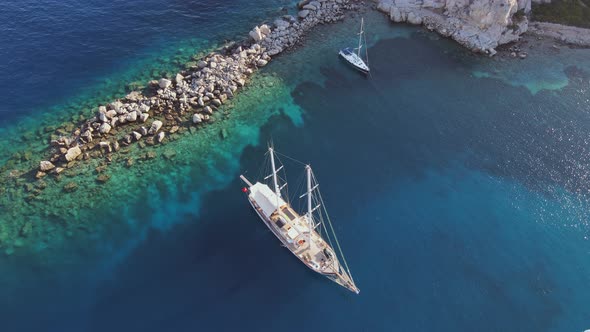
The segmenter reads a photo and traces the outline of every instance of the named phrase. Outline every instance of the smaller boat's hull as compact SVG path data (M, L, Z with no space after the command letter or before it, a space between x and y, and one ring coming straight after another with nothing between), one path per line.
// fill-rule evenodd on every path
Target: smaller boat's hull
M348 64L356 70L365 74L369 74L370 70L369 68L356 54L352 53L346 49L339 51L339 56Z

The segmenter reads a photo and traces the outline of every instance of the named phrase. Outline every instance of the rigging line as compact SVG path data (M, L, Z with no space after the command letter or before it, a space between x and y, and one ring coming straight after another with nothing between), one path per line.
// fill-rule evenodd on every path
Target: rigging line
M254 180L258 180L262 178L264 173L265 175L266 173L268 162L268 157L265 153L265 158L262 164L262 168L261 166L258 171L257 178Z
M298 160L281 153L275 151L275 154L281 155L281 156L286 158L290 160L300 164L304 166L308 165L307 164L302 162Z
M332 237L336 237L334 232L332 236L326 227L326 221L324 217L324 214L326 215L326 218L329 218L327 211L324 206L324 213L322 213L321 211L318 213L321 225L320 230L320 234L322 229L324 230L324 233L326 237L331 248L335 248L332 241ZM314 196L314 202L316 203L320 203L321 193L318 189L318 195L320 198ZM312 182L316 184L318 184L316 177L315 179L315 175L312 171ZM335 263L333 260L331 265L334 269ZM340 256L343 256L342 252L340 250ZM338 257L338 253L335 252L336 256L337 257Z
M366 40L366 34L363 33L363 38L365 46L365 54L367 65L368 66L369 66L368 51L368 46Z
M349 268L347 262L340 245L335 232L329 216L327 213L327 210L320 192L319 193L319 190L317 195L323 207L324 212L326 213L326 217L335 241L337 245L338 250L341 254L344 265L352 282L354 283L354 280L351 273ZM312 175L314 178L315 180L315 176Z

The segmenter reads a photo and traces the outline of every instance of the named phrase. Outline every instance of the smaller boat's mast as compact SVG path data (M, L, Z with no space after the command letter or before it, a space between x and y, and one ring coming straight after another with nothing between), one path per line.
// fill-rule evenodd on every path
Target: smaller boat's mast
M312 206L312 192L311 173L311 169L310 165L306 165L307 181L307 206L308 210L307 215L309 226L309 245L311 248L311 235L313 230L312 211L313 213Z
M360 51L362 46L363 28L364 22L364 18L361 18L361 26L359 36L359 44L357 50L357 54L360 58Z
M281 196L280 188L278 184L277 173L275 165L274 152L273 147L269 145L269 151L271 159L272 172L273 182L277 198L277 199L282 197Z

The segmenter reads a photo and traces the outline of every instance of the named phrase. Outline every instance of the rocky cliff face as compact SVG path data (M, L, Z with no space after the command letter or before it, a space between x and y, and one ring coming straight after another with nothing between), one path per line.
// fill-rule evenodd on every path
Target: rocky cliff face
M492 55L496 53L495 48L499 45L517 40L521 34L527 31L528 25L528 20L526 16L531 10L531 0L379 0L378 9L388 14L393 22L407 22L413 24L422 24L431 30L435 30L443 36L452 38L458 42L474 51L482 52Z

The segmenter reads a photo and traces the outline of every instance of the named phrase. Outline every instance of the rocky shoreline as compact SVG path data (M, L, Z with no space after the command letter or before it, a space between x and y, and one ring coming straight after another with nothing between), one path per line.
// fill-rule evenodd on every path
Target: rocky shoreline
M435 31L441 35L453 39L463 46L473 51L493 55L497 53L496 48L502 45L516 42L526 33L550 37L575 46L590 47L590 30L557 24L541 22L528 22L532 7L531 0L473 0L468 2L453 0L377 0L377 9L387 14L392 22L403 22L424 26L431 31ZM527 54L514 49L514 57L525 58ZM538 0L532 2L544 2Z
M338 21L344 18L344 11L359 7L349 0L303 0L298 3L298 17L286 15L276 19L272 24L263 24L252 29L247 40L232 43L200 58L173 77L151 81L145 91L133 91L124 98L96 108L93 117L82 121L80 125L69 130L60 129L51 135L48 159L40 161L35 177L39 179L51 174L57 176L66 169L74 167L77 162L94 158L105 158L107 162L123 147L135 144L142 146L161 144L171 135L190 127L202 126L214 120L213 114L232 99L259 68L263 67L276 56L297 44L305 34L316 25ZM378 0L377 9L388 14L392 21L420 24L446 37L450 37L471 50L494 55L498 46L516 41L529 29L527 14L532 6L530 0L495 0L490 2L478 0L465 4L452 0ZM590 46L590 34L585 34L586 29L570 28L548 23L535 23L530 27L533 34L540 34L582 46ZM515 50L515 57L526 58L526 53Z
M528 33L535 35L546 36L568 44L583 47L590 47L590 29L581 28L546 22L532 22L529 27Z
M405 22L418 25L423 25L429 30L438 32L442 36L451 38L470 50L491 55L497 54L495 48L500 45L516 41L528 29L528 20L527 15L531 9L531 0L475 0L466 2L454 0L378 0L378 9L388 15L393 22Z
M260 68L265 66L275 56L297 44L308 31L318 24L330 23L343 19L345 10L357 7L348 0L303 0L298 3L299 11L297 17L286 15L275 20L272 25L263 24L250 31L248 39L241 42L233 43L204 56L186 70L176 74L173 79L165 78L150 82L146 91L133 91L124 98L96 108L93 117L85 120L77 127L69 131L59 130L50 137L50 157L41 161L34 177L40 179L50 174L58 177L65 169L74 167L80 161L95 158L105 158L109 163L113 153L117 153L123 147L137 144L142 146L159 144L165 141L167 137L186 127L202 126L213 120L213 115L247 84L250 77Z

